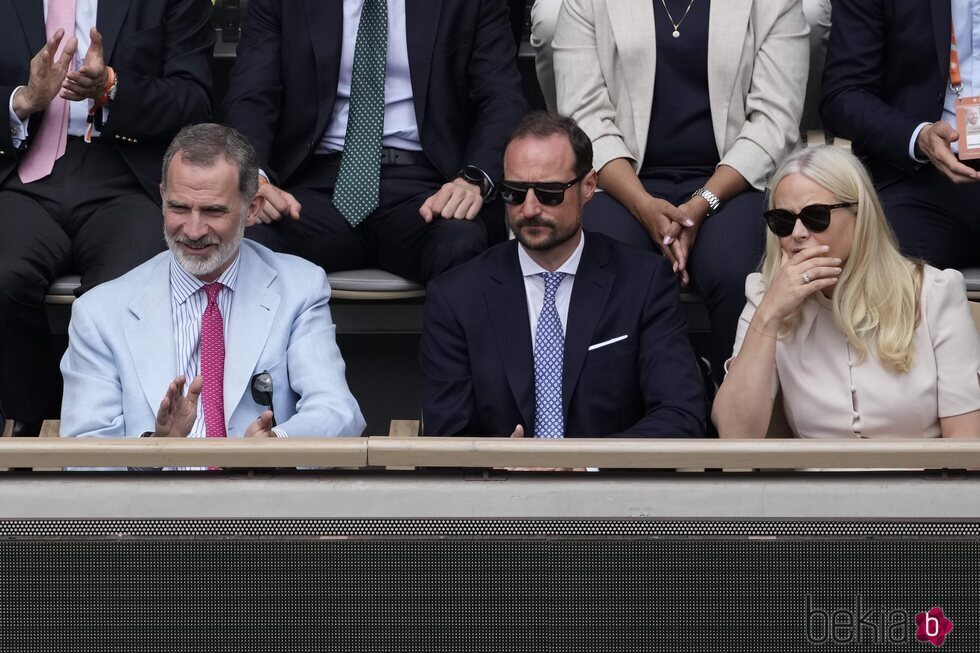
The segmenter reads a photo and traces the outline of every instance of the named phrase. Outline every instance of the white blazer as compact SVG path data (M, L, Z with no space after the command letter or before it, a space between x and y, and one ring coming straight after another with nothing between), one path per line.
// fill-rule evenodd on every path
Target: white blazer
M338 349L328 304L330 290L323 269L299 258L276 253L246 239L242 243L239 275L231 306L226 341L224 408L228 437L243 437L246 427L265 409L252 400L249 383L253 374L267 369L273 377L274 407L278 425L288 436L359 436L365 427L363 416L346 383L344 363ZM92 289L73 303L68 349L61 363L64 384L61 424L61 436L135 436L154 429L155 416L169 383L178 375L169 275L171 254L166 251L121 277Z
M721 163L733 167L754 187L761 190L778 163L797 145L809 64L808 28L800 0L714 0L710 5L708 39L708 82L712 121ZM553 43L559 113L573 117L594 142L594 167L598 170L617 157L630 159L637 171L642 166L651 116L656 60L654 13L652 0L563 0Z

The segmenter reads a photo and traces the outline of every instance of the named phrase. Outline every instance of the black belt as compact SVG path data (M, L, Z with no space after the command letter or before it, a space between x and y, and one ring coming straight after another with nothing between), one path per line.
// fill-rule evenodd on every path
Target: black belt
M413 151L386 147L381 149L381 165L395 166L404 165L419 165L431 167L431 163L426 155L420 151ZM340 165L343 152L336 152L317 156L328 165Z

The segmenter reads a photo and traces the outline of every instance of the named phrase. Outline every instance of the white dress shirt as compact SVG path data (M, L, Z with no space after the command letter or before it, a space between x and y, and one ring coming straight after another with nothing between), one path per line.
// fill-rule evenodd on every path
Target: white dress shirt
M98 0L76 0L75 36L78 42L77 50L71 66L71 70L79 70L91 44L90 31L91 27L96 26ZM84 136L87 129L87 116L94 102L93 100L69 102L68 134L72 136ZM10 96L8 104L9 117L13 144L15 148L20 148L27 136L29 116L22 122L13 110L13 96L23 87L18 87ZM44 16L47 21L49 0L43 0ZM62 39L64 43L70 37L66 36ZM107 111L103 116L104 121L107 117ZM97 133L93 126L93 135Z
M406 27L405 0L388 0L388 33L386 65L384 123L382 140L383 146L406 150L421 151L421 146L410 76ZM350 102L352 70L358 28L364 0L344 0L343 33L339 78L333 112L325 133L316 151L320 154L343 151L344 147Z
M539 274L549 272L532 260L522 245L518 245L518 256L523 276L528 306L528 313L530 324L532 351L535 345L537 323L543 306L545 287L544 279ZM567 332L568 315L573 285L584 247L585 235L583 231L578 245L569 257L556 271L566 274L556 292L555 299L556 308L560 319L563 334Z

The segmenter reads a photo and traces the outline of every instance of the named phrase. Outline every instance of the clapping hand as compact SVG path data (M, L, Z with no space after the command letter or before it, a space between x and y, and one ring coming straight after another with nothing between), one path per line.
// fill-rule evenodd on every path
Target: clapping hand
M170 384L160 405L156 418L154 433L154 437L185 437L190 433L197 416L197 403L203 388L203 377L199 375L192 380L188 387L186 396L183 392L187 377L181 375L174 379Z

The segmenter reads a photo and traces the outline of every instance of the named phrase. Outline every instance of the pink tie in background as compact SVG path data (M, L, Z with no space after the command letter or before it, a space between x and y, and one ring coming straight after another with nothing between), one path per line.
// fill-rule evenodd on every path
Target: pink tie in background
M208 303L201 320L201 373L203 377L203 389L202 393L205 422L206 437L226 437L223 403L223 383L225 352L222 315L217 300L222 284L216 282L204 285L203 289L207 295Z
M22 183L29 183L48 176L51 172L55 163L65 152L69 114L68 101L56 95L47 108L37 134L19 166L19 175ZM60 58L65 44L74 35L76 2L72 0L49 0L46 24L46 39L50 39L60 28L65 30L61 43L55 56L55 62Z

